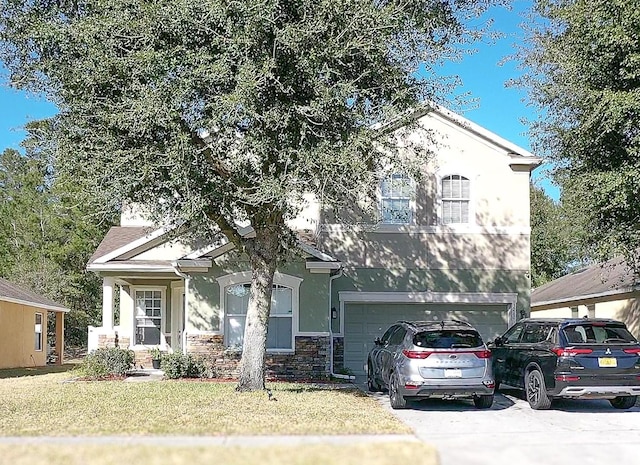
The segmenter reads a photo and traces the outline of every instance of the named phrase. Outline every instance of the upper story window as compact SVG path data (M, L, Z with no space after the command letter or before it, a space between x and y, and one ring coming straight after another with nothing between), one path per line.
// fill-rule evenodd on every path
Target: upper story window
M381 194L380 197L382 222L386 224L409 224L412 220L412 200L414 188L412 180L406 175L397 173L391 175L383 180L380 187Z
M443 224L469 223L470 189L470 182L468 178L460 175L449 175L442 178L441 192L442 194L442 220Z

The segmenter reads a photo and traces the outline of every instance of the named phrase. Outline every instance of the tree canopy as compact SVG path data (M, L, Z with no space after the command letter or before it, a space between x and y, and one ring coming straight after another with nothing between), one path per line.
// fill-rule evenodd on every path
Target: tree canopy
M0 0L0 57L10 70L12 86L46 93L61 110L51 122L49 140L55 144L58 169L83 182L84 188L118 204L125 201L145 204L155 221L189 225L201 238L213 238L222 231L249 259L253 274L239 389L262 389L264 382L264 355L273 273L295 240L285 221L299 213L303 193L314 192L325 204L349 202L365 193L372 193L384 168L395 164L404 170L415 170L428 156L429 148L417 148L411 161L399 159L380 127L405 116L408 110L429 101L442 101L452 81L436 76L437 65L460 54L456 46L476 39L482 32L467 25L496 0L187 0L133 1L129 0L34 1ZM240 221L252 225L256 236L242 236L236 227Z
M88 324L94 325L98 323L101 293L99 278L85 270L86 262L111 223L105 222L86 204L77 202L75 192L68 190L73 186L54 179L51 162L42 152L29 150L24 154L12 149L6 149L0 156L0 254L2 258L0 265L0 276L22 285L65 305L71 310L65 319L65 340L69 345L86 346Z
M563 189L563 202L573 221L584 225L584 246L594 258L609 258L613 255L624 253L630 263L638 265L640 238L640 37L640 11L635 3L624 0L536 0L533 11L541 18L530 31L528 44L521 51L520 58L528 72L521 83L529 89L532 102L538 107L541 116L534 126L535 148L556 164L556 179Z
M543 189L533 183L530 188L531 218L531 285L535 288L560 277L590 262L588 253L583 247L584 224L575 222L567 211L562 201L556 202L545 193Z

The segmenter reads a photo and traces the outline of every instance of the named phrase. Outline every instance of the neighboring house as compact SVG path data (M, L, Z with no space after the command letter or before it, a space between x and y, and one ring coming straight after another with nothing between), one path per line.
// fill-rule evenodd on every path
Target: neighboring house
M596 264L557 279L537 288L532 291L531 302L531 317L584 317L611 318L625 322L631 331L636 337L640 337L640 280L627 265L626 261L622 258L614 258L602 264Z
M64 314L70 310L61 305L22 287L16 285L0 277L0 368L8 368L42 366L46 365L48 352L47 339L47 322L48 312L53 312L55 316L56 363L61 364L63 359L64 337Z
M436 156L423 167L425 176L418 182L394 173L379 186L379 218L368 218L341 210L342 223L312 199L300 220L291 226L300 232L301 258L278 270L275 278L267 344L267 376L285 378L317 378L344 371L362 375L368 351L387 326L398 320L437 320L455 318L472 322L489 339L529 312L530 288L530 237L529 184L531 172L541 161L525 150L447 110L441 108L416 115L420 126L433 131L438 140ZM89 349L114 344L135 349L139 364L149 364L148 348L159 346L162 350L209 354L215 358L220 376L235 376L240 355L251 273L246 258L237 254L232 244L225 241L199 248L174 239L164 229L153 229L132 211L123 212L120 226L112 228L91 258L87 268L103 276L103 327L89 329ZM119 321L114 321L114 305L118 306ZM424 131L416 131L411 137L421 138Z

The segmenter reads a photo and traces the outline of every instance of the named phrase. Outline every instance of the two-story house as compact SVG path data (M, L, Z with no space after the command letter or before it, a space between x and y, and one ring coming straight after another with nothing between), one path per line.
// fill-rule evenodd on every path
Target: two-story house
M293 379L323 377L344 370L363 375L368 351L387 326L398 320L438 320L455 318L473 323L487 339L501 333L519 317L530 314L530 238L529 183L531 171L541 163L534 155L446 109L440 108L417 115L419 125L436 135L436 153L423 168L425 175L418 180L392 173L379 186L377 219L354 216L348 221L337 222L335 215L311 201L302 221L291 225L300 231L301 258L276 272L268 334L268 376ZM233 245L224 241L204 247L188 247L162 229L154 229L131 211L124 211L120 226L111 229L91 258L88 268L103 277L103 327L89 329L89 349L116 344L135 349L139 363L148 363L148 350L155 345L164 350L208 354L214 358L220 376L234 376L239 361L251 278L246 258L235 252ZM340 218L348 218L351 212L340 212Z

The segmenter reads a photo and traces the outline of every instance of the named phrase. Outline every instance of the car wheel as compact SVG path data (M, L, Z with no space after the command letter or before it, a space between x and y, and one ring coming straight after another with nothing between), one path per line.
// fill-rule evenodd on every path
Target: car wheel
M474 397L473 400L474 404L477 409L488 409L492 406L494 399L494 395L479 395L481 396Z
M371 392L379 392L381 391L380 387L374 378L373 368L371 364L372 363L368 363L367 370L367 382L368 390Z
M617 409L630 409L635 405L637 400L637 396L619 396L609 400L612 406Z
M551 400L547 394L543 376L541 372L537 370L531 370L526 376L525 388L526 392L526 398L532 409L539 410L548 409L551 404Z
M389 387L389 394L390 404L393 409L402 409L406 408L407 402L405 398L398 391L399 383L398 376L394 373L393 373L390 380Z

